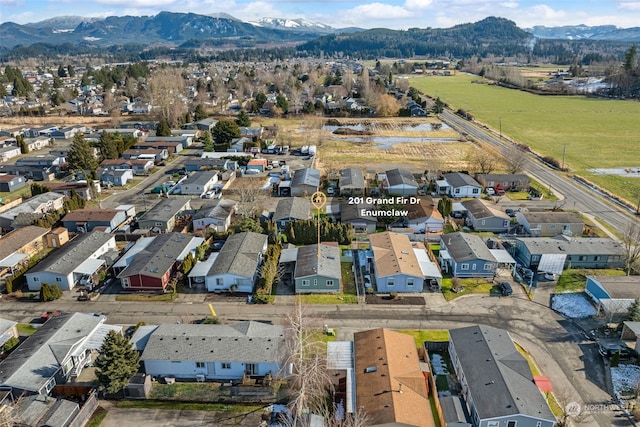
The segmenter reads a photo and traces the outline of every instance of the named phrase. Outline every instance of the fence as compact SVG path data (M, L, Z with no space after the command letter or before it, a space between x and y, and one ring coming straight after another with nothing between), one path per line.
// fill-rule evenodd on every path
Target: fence
M98 406L98 401L95 392L91 391L87 399L84 404L80 409L78 413L69 425L69 427L83 427L86 425Z

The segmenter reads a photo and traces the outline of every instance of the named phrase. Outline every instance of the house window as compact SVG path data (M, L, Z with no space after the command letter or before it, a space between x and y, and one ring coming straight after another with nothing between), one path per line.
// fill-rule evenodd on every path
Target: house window
M62 279L60 277L56 277L56 282L62 282Z
M313 285L316 286L318 285L318 280L316 279L313 280Z
M310 282L309 280L302 280L301 283L302 286L309 286Z
M466 264L461 264L461 270L468 270L469 268L469 264L464 263Z
M473 188L472 192L473 194L477 194L479 193L479 189L477 188Z
M333 287L334 285L334 281L332 280L327 280L326 282L326 286L329 287Z
M507 427L516 427L516 421L510 420L511 421L507 421Z
M586 256L579 256L578 259L578 261L584 261L586 260Z
M387 278L387 286L392 287L394 286L394 280L393 278L389 278L388 280Z
M490 421L487 423L487 427L499 427L499 422L497 421Z
M216 285L218 286L222 286L223 284L223 279L221 278L216 278Z
M55 387L56 383L55 378L51 378L47 384L45 385L45 389L47 394L51 392L51 390Z
M163 223L161 222L155 222L155 226L158 227L162 227L163 225Z
M535 262L539 261L540 257L539 255L532 255L531 258L531 262Z
M599 261L601 260L601 256L596 256L598 255L594 256L594 261Z
M39 277L35 276L34 275L33 280L34 282L38 282L39 281Z
M484 268L485 271L487 271L491 270L491 266L492 268L491 264L487 263L485 263L483 268Z
M205 368L205 362L196 362L196 368Z
M231 369L231 364L229 363L224 362L222 363L221 364L221 369Z
M455 194L459 194L460 193L460 189L458 188L457 187L454 191Z
M474 270L475 271L477 267L477 264L472 264L472 270Z
M414 280L413 278L409 278L408 280L407 278L407 286L414 286Z
M481 219L481 225L485 225L486 220L485 222L484 218L482 221Z
M542 423L543 422L539 421L536 423L536 427L542 427Z

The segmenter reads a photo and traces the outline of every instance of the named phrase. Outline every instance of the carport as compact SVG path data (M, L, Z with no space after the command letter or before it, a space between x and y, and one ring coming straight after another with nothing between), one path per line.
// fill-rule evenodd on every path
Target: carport
M27 258L27 254L15 253L8 256L0 261L0 270L7 268L9 268L12 275L18 266L23 263L23 261Z
M193 267L189 273L187 277L189 278L189 288L191 288L193 284L204 284L206 277L214 262L218 255L218 252L212 252L210 256L204 261L197 262Z
M562 274L566 260L566 254L543 254L541 257L540 262L537 268L538 272L550 273L558 275Z

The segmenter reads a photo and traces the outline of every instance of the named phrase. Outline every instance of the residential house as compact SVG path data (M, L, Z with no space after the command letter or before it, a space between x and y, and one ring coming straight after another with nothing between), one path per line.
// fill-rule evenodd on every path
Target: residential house
M626 315L630 307L636 299L640 298L640 276L587 276L585 291L591 298L598 309L607 315Z
M0 238L0 270L7 268L12 269L19 265L28 261L28 259L37 254L44 249L48 247L45 237L50 230L46 228L34 226L28 226L11 231Z
M392 232L383 232L369 235L373 257L373 263L374 281L377 292L384 293L397 292L401 293L412 292L422 292L425 278L418 259L415 253L414 248L406 235Z
M258 269L268 245L268 239L266 235L250 232L241 232L230 236L226 241L205 278L206 287L209 292L217 292L226 291L251 293L258 274Z
M72 139L76 133L81 132L79 133L84 133L87 127L81 126L69 126L58 129L52 131L49 136L54 139Z
M248 170L250 169L259 170L257 171L262 172L266 171L267 167L268 164L267 159L261 158L254 158L248 161L246 169Z
M19 335L17 329L17 322L11 320L0 318L0 347L4 346L7 341L12 338L18 338Z
M39 426L70 426L87 419L80 412L80 405L74 401L62 398L55 397L51 397L47 395L30 395L18 400L13 408L12 415L18 425ZM91 403L86 404L91 405Z
M112 170L123 169L131 169L134 175L148 175L151 171L155 164L153 159L105 159L100 163L100 167L104 169Z
M21 155L21 151L20 147L12 145L3 145L5 146L0 146L0 162L4 162Z
M418 191L418 184L410 170L397 168L385 172L385 176L382 183L383 189L387 194L390 194L404 196L415 196Z
M498 261L491 252L482 238L477 235L461 232L456 232L442 235L440 245L439 259L442 270L450 273L454 276L463 278L472 277L493 277L496 269Z
M338 187L342 196L365 196L367 187L362 170L358 168L347 168L339 171L339 176Z
M126 214L123 210L111 209L87 208L72 211L65 215L61 220L64 227L69 231L75 233L84 233L93 231L96 227L107 233L115 231L120 225L126 221Z
M503 191L525 191L529 189L530 185L530 178L525 174L476 174L475 177L478 182L484 187L503 189Z
M211 199L204 204L193 216L193 231L210 230L214 230L220 233L226 233L231 223L231 218L236 211L238 206L238 202L234 200L222 199Z
M191 209L190 199L178 198L167 198L163 199L139 218L138 223L140 228L154 228L161 232L172 232L178 219L186 215L184 212Z
M179 152L183 149L190 147L193 143L193 137L190 135L174 135L172 136L150 136L145 139L144 143L159 143L159 148L168 148L162 146L162 144L169 143L178 143L181 145L175 145L176 148L175 153Z
M106 128L99 131L102 133L114 134L118 134L123 137L128 137L138 139L144 136L145 132L138 128Z
M260 126L255 126L257 127L240 127L240 133L242 137L247 138L254 142L259 140L262 139L263 134L264 130L264 127Z
M354 333L354 355L356 404L368 418L367 426L374 427L400 426L407 427L432 427L436 425L429 398L428 373L412 337L408 335L382 328L368 330Z
M66 158L68 158L72 148L68 145L64 146L58 146L49 150L49 155L51 156L64 158L66 163ZM94 157L99 158L100 154L100 151L98 147L91 147L91 151Z
M0 176L0 192L11 192L19 189L25 186L27 181L23 176L16 175L2 174Z
M448 195L455 198L466 198L471 197L476 198L481 196L482 190L481 184L479 183L468 174L456 172L444 174L444 180L448 189Z
M408 212L406 219L406 226L419 233L440 233L443 231L444 219L438 210L432 198L427 196L422 196L417 203L406 204L404 207Z
M45 137L40 137L36 138L29 138L24 141L29 151L30 152L37 151L42 149L50 145L50 139Z
M203 131L207 131L212 132L214 128L218 121L215 119L210 118L206 118L199 121L194 122L186 124L183 127L186 129L195 129Z
M376 232L377 218L366 214L375 208L372 204L364 203L360 204L350 203L348 199L340 201L339 205L340 217L340 221L343 223L347 223L352 225L356 233L366 233L368 234Z
M19 398L23 393L29 395L46 395L50 393L56 384L65 384L70 378L77 377L90 362L91 354L97 352L102 344L103 338L110 330L121 331L121 327L105 324L105 317L78 313L70 313L52 317L37 329L35 333L26 339L4 360L0 364L0 387L10 390L15 399Z
M29 128L25 133L24 136L28 138L34 138L43 136L46 137L50 137L53 131L57 130L57 126L51 125L47 125L45 126Z
M12 164L0 164L0 173L21 176L38 181L53 181L56 177L56 168L50 167L24 166L19 166ZM0 157L2 154L0 148Z
M516 238L514 258L521 264L526 267L537 271L561 274L564 268L585 269L610 269L623 268L625 264L626 251L621 243L608 238L572 238L560 235L553 238Z
M87 201L93 200L101 191L101 187L99 182L92 182L91 184L84 180L73 182L45 182L41 185L45 186L54 192L63 194L68 197L71 197L72 193L74 192Z
M155 290L164 291L167 287L183 260L190 253L195 254L196 248L204 242L204 238L178 233L166 233L155 236L139 239L133 247L125 253L123 257L114 264L113 268L121 282L123 289L132 290Z
M70 290L84 277L92 277L106 266L107 261L103 258L107 252L116 249L115 235L98 231L94 231L89 233L81 234L62 247L53 252L25 273L28 287L30 291L39 291L42 283L54 284L64 291ZM95 280L91 281L96 284Z
M97 171L99 180L102 186L116 186L121 187L126 186L129 182L133 180L133 169L109 169L99 168Z
M179 184L181 194L188 195L193 195L200 196L211 190L218 181L218 175L217 171L202 171L200 172L195 172L190 175L183 181Z
M70 240L68 230L63 227L56 227L49 232L46 236L46 241L47 247L55 249L55 248L59 248L66 244Z
M194 171L207 170L212 170L214 169L223 171L230 170L235 170L239 169L238 162L234 160L217 158L205 157L207 158L189 158L185 160L184 165L185 171L190 172Z
M283 364L285 359L285 343L284 328L279 325L271 325L261 322L246 321L234 324L160 324L150 335L141 357L145 373L154 377L170 377L178 379L194 381L236 381L241 380L245 375L251 377L263 377L270 374L275 378L284 374Z
M462 393L474 426L483 427L555 427L556 419L549 407L544 395L536 385L527 360L520 354L506 330L480 325L450 330L449 354L457 376L462 387Z
M295 291L298 293L339 293L341 289L342 280L340 258L340 249L337 244L332 244L323 243L317 244L299 247L297 253L294 274Z
M578 213L572 212L556 212L552 211L534 212L522 212L520 211L515 213L517 222L522 225L524 232L534 237L553 237L561 234L567 236L582 236L585 226L584 222Z
M310 168L305 168L298 170L296 170L291 181L290 191L290 195L296 197L310 197L311 195L319 190L321 183L320 176L320 172L318 169Z
M165 149L148 148L146 149L130 149L126 150L121 153L121 158L131 160L139 159L142 160L153 160L155 164L157 164L165 160L169 157L169 152Z
M33 155L31 156L25 156L16 161L15 164L18 166L26 166L49 167L59 167L67 162L64 157L60 157L51 155Z
M471 227L478 232L491 232L500 233L508 231L510 224L510 218L503 210L495 208L496 204L490 205L479 199L472 199L461 202L467 212L465 220L466 225Z
M311 209L311 203L309 198L299 197L293 197L289 198L279 199L274 213L272 219L281 233L284 230L289 222L293 222L297 220L308 220L312 218Z
M67 197L63 194L52 192L48 192L46 193L38 194L22 202L21 204L6 210L0 213L0 227L4 230L11 230L13 221L17 218L19 214L25 213L34 214L43 214L52 211L57 211L63 208L64 202Z

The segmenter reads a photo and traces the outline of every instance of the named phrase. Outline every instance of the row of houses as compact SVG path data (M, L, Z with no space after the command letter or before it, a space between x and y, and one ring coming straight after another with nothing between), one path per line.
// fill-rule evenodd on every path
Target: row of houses
M448 350L456 376L462 386L461 393L469 418L449 410L451 397L438 396L428 354L424 348L417 347L412 336L382 328L356 332L352 341L332 341L327 346L327 366L336 384L333 400L344 416L359 411L367 415L369 426L397 425L428 427L436 425L436 418L448 424L490 426L497 424L552 427L556 421L525 359L517 350L507 331L487 326L477 325L451 330ZM281 326L252 321L225 325L165 324L141 326L131 338L131 346L140 352L141 368L144 375L156 378L173 378L183 381L239 381L246 377L261 378L268 376L286 379L291 373L291 364L287 362L285 329ZM104 316L70 313L53 317L15 349L0 365L0 386L15 399L21 398L18 414L26 416L24 408L33 405L31 397L40 397L39 402L51 395L57 385L63 385L75 379L98 353L102 341L109 331L123 332L121 327L107 324ZM71 420L78 414L80 407L71 405L57 408L58 416ZM16 323L0 318L2 336L17 336ZM435 399L444 410L433 414L430 399Z

